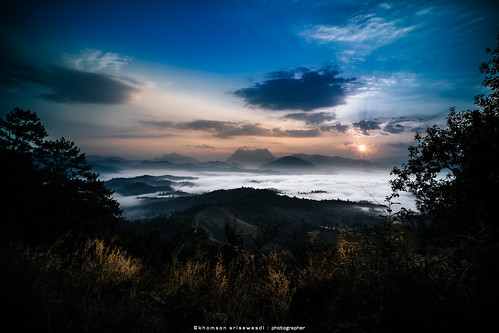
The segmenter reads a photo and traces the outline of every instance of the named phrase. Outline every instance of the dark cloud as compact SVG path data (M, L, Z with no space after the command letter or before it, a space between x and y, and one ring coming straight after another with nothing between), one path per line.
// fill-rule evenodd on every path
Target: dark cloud
M36 84L47 88L52 91L39 97L52 101L66 103L122 104L128 102L132 97L134 93L139 93L142 83L130 78L120 78L113 75L95 72L89 72L49 65L48 55L44 54L37 57L20 47L13 46L10 41L5 41L9 47L9 52L2 52L0 59L2 65L0 71L0 84L11 89L18 89L30 84Z
M363 133L363 135L367 135L366 136L370 135L369 132L371 130L375 130L380 129L379 124L378 122L374 121L361 120L361 121L352 124L352 125Z
M8 52L1 52L5 54L0 59L2 65L0 69L0 84L5 87L9 87L18 88L23 86L28 83L33 83L42 85L46 85L46 81L48 75L47 71L38 68L22 61L22 58L16 59L11 59L5 56Z
M278 128L269 129L264 127L258 123L244 123L220 121L208 120L197 120L190 122L178 123L174 123L167 121L140 121L140 123L161 128L171 128L179 130L195 130L208 132L219 138L230 138L236 136L256 136L279 137L315 137L320 135L319 129L293 130L285 130Z
M383 131L390 133L396 134L404 132L404 126L395 122L391 122L384 126Z
M97 73L92 73L60 68L54 68L47 77L45 85L53 90L53 93L41 95L48 100L64 103L84 103L107 104L122 104L128 102L134 93L138 93L140 90L128 83L116 77L109 75Z
M263 127L258 123L254 124L240 123L220 121L204 120L196 120L196 121L178 124L176 127L178 129L185 129L200 130L207 131L213 133L216 137L226 138L236 136L265 136L271 134L270 130Z
M138 132L134 133L105 133L92 136L95 138L103 138L124 139L141 139L148 138L152 139L159 138L164 138L173 137L174 135L167 133L154 134L141 132Z
M436 121L440 121L447 116L447 112L439 112L438 114L420 115L412 115L402 116L390 119L389 120L383 129L383 131L388 133L397 134L405 132L417 132L421 133L426 131L426 125L434 124Z
M272 131L263 127L257 123L252 124L222 121L208 120L196 120L191 122L175 123L168 121L140 121L140 123L157 127L166 128L171 128L181 130L194 130L210 132L216 137L227 138L235 136L251 135L258 136L272 135Z
M171 128L176 124L170 121L157 121L151 120L153 121L147 121L143 120L138 122L145 125L150 125L155 127L166 128Z
M313 128L314 129L300 130L282 130L279 128L275 128L271 131L273 132L272 136L281 137L296 137L300 138L311 137L316 137L320 136L320 132L319 129Z
M411 129L412 132L417 133L422 133L426 132L426 129L428 128L422 127L415 127Z
M343 125L345 124L337 123L339 124L331 125L325 125L320 127L321 131L327 132L332 131L336 131L342 133L346 133L349 127L348 125Z
M236 96L244 99L247 105L258 107L270 110L297 110L308 111L320 108L336 106L345 103L345 99L347 95L347 84L355 82L357 78L345 78L337 77L338 71L329 66L327 66L319 70L311 70L307 68L300 68L288 71L281 71L270 73L267 80L257 83L253 86L248 88L242 88L231 93Z
M312 113L300 112L302 113L297 113L287 114L284 118L304 121L307 124L320 124L329 121L334 120L336 117L334 113L324 112Z
M206 120L197 120L192 122L182 123L176 127L182 129L206 130L210 130L223 131L226 127L231 127L236 123L220 121Z
M406 150L412 145L414 144L410 143L405 143L400 142L396 143L386 143L387 146L392 147L397 149Z
M202 149L208 149L215 150L217 149L213 146L211 146L206 144L202 144L200 145L196 145L195 148Z

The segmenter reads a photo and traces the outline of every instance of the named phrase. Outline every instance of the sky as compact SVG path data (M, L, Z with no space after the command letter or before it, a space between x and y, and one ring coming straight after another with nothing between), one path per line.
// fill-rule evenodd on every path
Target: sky
M484 49L496 47L499 28L499 4L495 1L362 1L281 0L183 1L28 1L6 0L1 4L0 114L2 118L16 106L36 112L52 138L66 137L88 155L109 155L130 158L151 158L175 152L204 160L224 160L238 148L252 149L267 148L276 156L301 153L362 158L399 164L407 155L407 147L413 143L415 133L435 124L443 126L451 106L458 110L475 109L474 96L484 92L479 65L489 58Z

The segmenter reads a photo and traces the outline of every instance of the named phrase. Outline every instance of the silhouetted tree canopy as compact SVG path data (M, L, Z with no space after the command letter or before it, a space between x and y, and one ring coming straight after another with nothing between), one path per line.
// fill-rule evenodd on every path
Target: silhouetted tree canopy
M409 162L392 170L392 174L398 177L390 182L394 191L408 191L416 196L418 209L431 220L434 225L442 227L453 233L479 232L497 230L497 208L499 185L498 163L499 159L499 107L498 103L499 91L499 78L497 74L499 67L499 46L492 50L487 48L486 52L492 55L491 59L480 67L481 72L486 75L482 86L491 89L491 93L476 96L475 102L481 109L458 112L452 107L445 126L441 128L435 125L426 129L426 133L422 135L418 133L415 138L418 144L409 148Z
M7 232L36 241L49 240L70 230L92 234L113 230L121 218L121 211L117 202L111 197L112 191L105 187L103 182L98 179L98 175L91 171L91 167L86 161L86 157L74 143L63 138L55 140L45 140L48 134L36 113L15 108L4 119L0 119L0 139L1 173L3 187L2 196L3 213L5 217L2 228Z

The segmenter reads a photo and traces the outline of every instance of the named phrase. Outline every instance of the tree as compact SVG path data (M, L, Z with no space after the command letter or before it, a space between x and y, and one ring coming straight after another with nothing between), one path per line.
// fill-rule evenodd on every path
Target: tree
M6 151L22 153L27 153L32 152L42 145L44 138L48 135L45 129L41 123L39 117L34 113L29 110L26 111L18 108L15 108L7 115L5 120L0 118L0 142L2 151Z
M486 75L482 85L492 91L488 95L477 95L474 102L482 109L457 112L451 107L444 129L435 125L426 129L425 135L418 134L414 137L418 144L409 148L409 160L399 168L395 167L390 174L398 177L390 182L395 195L400 191L407 191L415 195L418 210L431 220L433 225L455 234L470 232L497 230L498 226L495 220L499 189L499 169L497 164L499 152L499 107L498 103L499 91L499 78L497 74L499 67L499 46L493 50L487 49L486 52L491 54L492 58L480 67L481 72Z
M5 187L2 193L6 216L3 228L10 232L36 240L49 240L71 230L95 234L112 230L122 218L118 203L111 196L113 192L104 186L104 182L98 180L98 175L92 172L85 156L74 143L63 138L55 140L44 140L48 134L35 113L16 108L6 115L5 120L0 118L0 155L2 156L1 173Z

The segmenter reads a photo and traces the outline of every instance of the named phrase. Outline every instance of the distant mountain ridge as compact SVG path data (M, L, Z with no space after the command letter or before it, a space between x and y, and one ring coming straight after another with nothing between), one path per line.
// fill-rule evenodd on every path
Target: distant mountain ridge
M317 171L317 167L312 163L310 162L295 156L285 156L273 161L264 164L260 166L260 169L269 169L277 171L292 172Z
M259 166L257 165L275 160L276 158L267 148L261 149L250 150L239 148L228 158L227 157L226 162L231 163L236 163L246 165Z
M329 173L339 169L352 168L360 170L365 169L386 167L385 165L362 159L355 159L337 156L328 156L315 154L311 155L302 153L277 158L267 148L251 150L239 148L224 161L212 161L202 162L192 157L175 153L165 154L161 157L142 160L128 160L113 156L101 156L91 155L87 157L95 172L102 173L117 173L130 169L194 171L246 172L263 173L276 172L292 173L296 171L320 172L321 170Z
M309 162L313 164L318 167L354 167L378 167L382 166L381 164L362 159L356 159L348 158L337 156L331 156L321 155L315 154L311 155L301 153L290 155L296 157Z
M154 158L153 161L165 161L178 164L191 163L198 163L200 162L196 159L192 157L183 155L176 153L172 153L168 154L164 154L162 157Z

